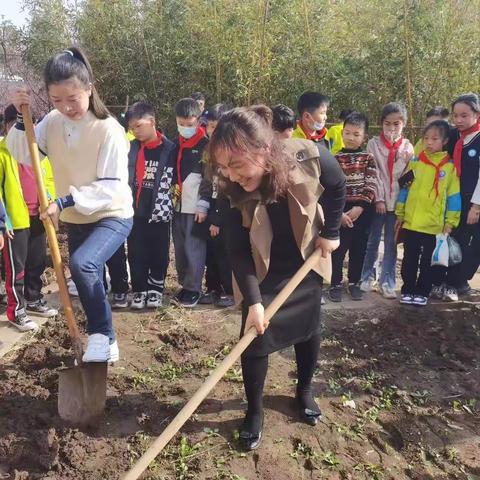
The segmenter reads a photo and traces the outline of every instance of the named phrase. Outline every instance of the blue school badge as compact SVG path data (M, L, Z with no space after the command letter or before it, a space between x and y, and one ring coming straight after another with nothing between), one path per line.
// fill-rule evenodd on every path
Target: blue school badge
M442 178L444 178L446 176L446 172L442 170L440 173L439 177Z
M469 157L473 158L474 157L477 155L477 151L474 149L470 149L468 152Z

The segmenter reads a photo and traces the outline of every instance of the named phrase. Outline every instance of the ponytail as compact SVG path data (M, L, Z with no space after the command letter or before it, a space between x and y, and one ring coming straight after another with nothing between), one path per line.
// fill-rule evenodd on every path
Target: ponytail
M57 84L75 77L85 88L91 88L91 95L89 101L89 110L99 119L105 119L110 116L110 113L100 98L94 84L93 72L87 57L79 47L71 47L49 59L44 70L44 78L47 90L51 84Z

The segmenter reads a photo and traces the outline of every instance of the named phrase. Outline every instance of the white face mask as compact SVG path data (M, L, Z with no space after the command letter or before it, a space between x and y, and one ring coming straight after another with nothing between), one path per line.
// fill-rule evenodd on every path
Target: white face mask
M315 131L319 131L323 129L324 127L324 123L316 122L316 120L313 124L313 127Z
M190 127L185 127L178 124L177 123L177 128L179 133L183 138L188 139L194 136L196 132L197 128L196 126Z
M397 141L401 136L402 131L401 130L388 129L384 129L383 132L385 137L392 143Z

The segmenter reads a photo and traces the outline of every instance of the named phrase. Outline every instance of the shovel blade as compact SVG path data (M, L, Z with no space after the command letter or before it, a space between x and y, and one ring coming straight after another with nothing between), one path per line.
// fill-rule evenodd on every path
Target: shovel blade
M76 425L92 425L102 414L104 410L106 402L107 376L107 362L101 363L85 363L80 366L60 370L59 375L58 411L61 418L70 423Z

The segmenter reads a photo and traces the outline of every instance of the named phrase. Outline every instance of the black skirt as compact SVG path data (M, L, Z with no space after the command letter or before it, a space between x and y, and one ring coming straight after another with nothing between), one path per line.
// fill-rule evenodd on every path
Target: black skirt
M321 332L321 321L320 317L323 279L316 273L311 271L299 285L273 317L265 333L254 340L245 351L243 355L251 357L264 356L287 347L309 340L313 336ZM291 278L291 276L280 275L270 271L260 285L260 290L263 298L262 305L266 308ZM240 336L242 336L249 308L243 303L242 314L242 324Z

